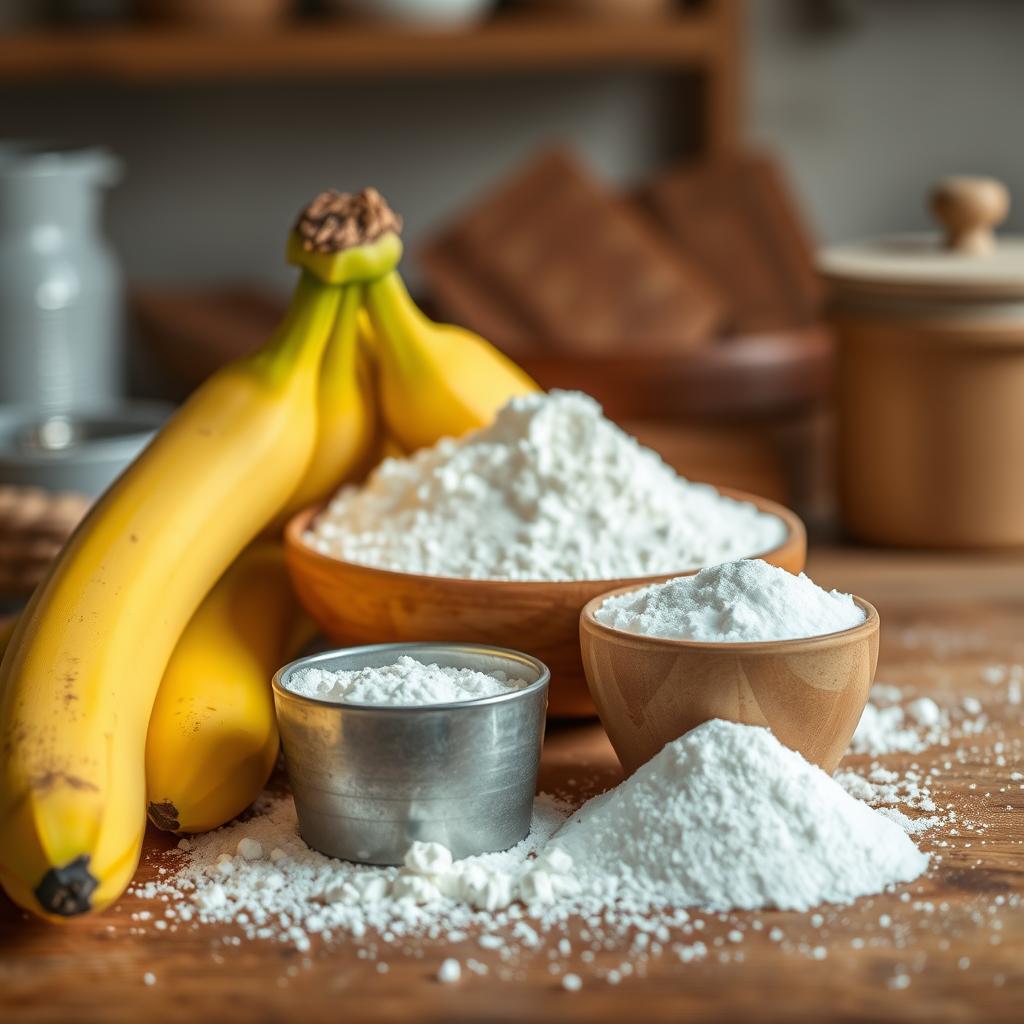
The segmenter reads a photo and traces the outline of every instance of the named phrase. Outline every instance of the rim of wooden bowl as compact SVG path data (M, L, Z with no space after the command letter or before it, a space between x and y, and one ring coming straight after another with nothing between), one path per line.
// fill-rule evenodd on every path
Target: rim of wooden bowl
M704 566L692 566L649 576L614 578L595 578L564 580L514 580L444 576L387 569L326 555L305 543L302 537L311 522L325 508L327 503L316 503L296 513L288 522L285 529L285 546L297 552L304 558L334 569L340 567L398 582L408 579L447 586L483 589L499 584L519 588L542 587L563 587L567 589L584 585L604 584L623 590L637 589L651 583L681 575L694 574ZM790 548L806 548L806 529L798 515L784 505L741 490L722 487L717 489L719 493L736 501L754 504L760 512L772 514L783 521L787 530L785 538L776 547L746 556L752 558L769 558ZM610 596L611 589L602 596Z
M581 626L615 640L635 642L637 646L667 650L682 650L716 652L735 654L757 654L761 653L784 654L793 652L828 648L847 644L870 636L880 629L880 616L872 604L856 595L851 595L855 603L865 612L866 618L863 622L844 630L811 636L768 641L725 642L659 637L635 633L610 626L597 620L594 613L607 599L644 588L631 585L613 589L588 601L581 612Z

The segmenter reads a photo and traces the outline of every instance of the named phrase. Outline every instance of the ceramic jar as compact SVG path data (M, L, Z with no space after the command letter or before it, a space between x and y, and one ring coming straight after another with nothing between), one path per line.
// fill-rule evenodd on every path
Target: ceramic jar
M952 178L941 180L931 194L931 208L945 229L945 235L901 235L833 248L823 254L820 267L831 288L831 320L838 339L838 480L841 519L849 533L865 542L904 546L985 548L1024 545L1024 238L994 238L993 229L1007 214L1010 199L1004 186L990 179Z
M121 393L122 280L118 262L100 230L101 189L116 182L120 166L110 154L100 149L55 149L22 143L0 143L0 403L14 403L46 411L109 406Z

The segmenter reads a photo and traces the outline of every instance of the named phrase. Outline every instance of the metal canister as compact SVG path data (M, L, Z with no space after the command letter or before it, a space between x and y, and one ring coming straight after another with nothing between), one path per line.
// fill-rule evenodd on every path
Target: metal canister
M142 451L173 411L170 407L157 403L135 401L118 403L105 410L73 410L45 415L33 407L0 405L0 485L41 488L59 492L74 492L90 497L98 497Z
M373 645L326 652L295 661L279 671L272 684L287 769L295 801L301 835L308 845L331 856L362 863L400 864L413 841L431 841L445 844L457 858L510 848L529 834L545 721L549 672L544 664L524 653L474 644L424 643ZM299 669L349 670L390 665L404 655L442 666L489 672L498 671L530 681L527 687L479 700L440 705L396 706L347 704L314 699L289 690L289 679Z

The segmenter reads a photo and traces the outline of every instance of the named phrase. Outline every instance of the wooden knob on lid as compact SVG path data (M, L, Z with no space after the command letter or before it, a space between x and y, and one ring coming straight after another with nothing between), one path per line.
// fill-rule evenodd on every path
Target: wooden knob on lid
M947 249L970 255L984 255L993 252L996 244L992 230L1004 220L1009 210L1010 200L1008 190L1004 184L994 179L982 177L954 176L942 179L933 187L930 197L931 211L946 229L945 245Z

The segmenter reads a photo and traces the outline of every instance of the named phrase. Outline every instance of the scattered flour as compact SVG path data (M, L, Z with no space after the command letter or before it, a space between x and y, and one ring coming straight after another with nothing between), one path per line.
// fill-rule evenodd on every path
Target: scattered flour
M701 725L670 744L620 786L583 806L557 834L552 845L571 854L582 889L606 892L609 898L644 897L652 903L717 910L771 908L804 910L824 902L843 903L919 877L928 862L899 827L849 795L826 774L783 745L767 730L716 720Z
M665 638L717 642L750 642L783 640L828 634L855 627L865 621L865 614L850 595L821 589L802 573L798 577L758 559L729 562L700 570L695 576L682 577L607 599L598 610L595 617L604 624L632 633Z
M441 704L471 701L522 689L530 685L528 680L508 676L500 670L486 673L469 669L425 664L409 656L402 656L396 663L386 666L337 671L312 667L295 671L289 678L288 689L298 694L322 700L350 704L404 706Z
M903 775L875 763L864 776L853 770L844 770L836 773L834 780L852 796L874 807L882 814L892 819L908 834L917 835L957 821L957 813L952 810L941 811L935 801L927 778L920 770L910 769ZM918 812L913 816L907 815L901 807Z
M599 404L582 393L553 391L511 399L490 427L457 440L447 439L404 460L385 460L361 488L343 488L306 535L306 542L324 554L382 568L452 577L528 580L610 579L662 574L762 553L782 543L787 529L781 519L724 496L710 485L691 483L603 416Z
M880 690L878 685L872 688L872 699L867 703L850 745L851 752L878 755L901 752L914 753L942 743L948 738L950 724L949 715L929 697L919 698L905 707L895 703L888 703L891 697L883 683Z
M901 703L903 696L900 688L877 682L872 688L870 697L850 744L850 752L877 756L894 753L917 753L933 747L950 745L955 736L968 737L980 734L990 725L981 700L969 695L962 698L959 708L940 707L931 697L919 697L905 704ZM1012 703L1012 689L1008 694L1008 702Z
M521 985L525 970L546 960L553 988L571 973L590 990L642 979L661 956L681 964L739 965L756 954L751 944L766 940L782 954L817 961L849 949L885 956L891 965L878 979L893 990L911 990L923 971L967 970L1009 994L1008 973L983 974L976 958L959 955L965 943L985 949L1010 942L1024 909L1023 896L992 886L986 876L1024 848L1024 837L1013 838L1005 827L1024 797L1024 738L1005 731L1001 715L1016 724L1024 666L1011 660L993 663L990 654L976 662L982 711L946 680L922 678L905 689L878 683L871 695L875 706L910 705L926 681L948 726L940 751L893 765L862 756L835 781L915 836L923 833L934 866L943 864L979 881L949 901L927 880L880 900L864 899L852 907L823 905L803 916L755 911L725 913L678 907L650 907L651 899L627 883L561 895L549 904L523 902L522 882L542 850L549 863L530 884L553 893L563 872L549 852L550 838L569 815L566 808L546 798L538 799L530 841L491 860L469 859L458 872L473 866L519 879L519 895L501 910L478 909L459 897L437 897L453 867L442 848L415 846L404 869L365 868L330 860L308 850L299 838L291 799L264 797L252 816L209 835L180 840L175 848L147 853L145 869L153 880L134 884L132 892L148 901L132 908L129 924L107 922L103 931L133 936L198 931L206 920L222 924L208 934L211 961L219 966L248 938L284 943L296 952L267 962L279 985L287 986L297 973L343 945L383 976L393 956L415 957L441 981L486 974L496 982ZM958 656L983 649L972 633L970 647L947 644L945 627L928 628L914 637ZM705 828L732 818L733 793L727 786L720 803L724 813L700 824ZM367 892L358 902L345 905L345 882ZM989 781L970 781L975 767L989 767ZM399 876L422 876L434 889L410 878L396 886ZM417 904L410 893L417 890L432 901ZM932 709L918 705L926 722Z
M451 958L446 958L442 963L437 976L440 982L446 984L452 984L458 982L461 978L461 964L457 959Z
M985 667L982 671L982 679L990 686L1006 686L1006 700L1008 704L1017 705L1024 703L1024 665L1018 664L1007 665L999 664L993 664Z
M193 838L179 869L173 875L134 887L135 893L151 899L165 897L176 920L240 924L247 938L277 940L307 951L312 936L343 932L359 938L371 930L391 936L426 935L433 938L482 923L493 923L495 914L528 894L535 907L574 884L571 878L559 878L566 863L537 854L568 814L553 798L537 798L530 836L511 850L452 861L450 853L438 844L413 844L404 867L371 867L329 858L307 847L300 837L293 801L285 797L263 800L251 818Z
M448 850L435 843L414 843L402 868L371 867L334 860L309 849L299 837L293 802L288 798L266 799L251 818L191 840L175 873L135 887L137 895L168 901L167 917L179 921L237 924L248 938L275 940L308 951L312 936L379 934L386 943L416 936L456 941L472 929L507 929L519 946L540 946L542 932L570 920L598 921L624 935L686 925L689 908L720 911L736 908L804 909L825 902L843 903L917 877L928 863L898 826L855 799L763 729L714 720L676 740L619 787L587 803L568 820L568 811L551 798L538 797L529 838L509 851L453 861ZM443 967L444 980L456 980L455 967Z

